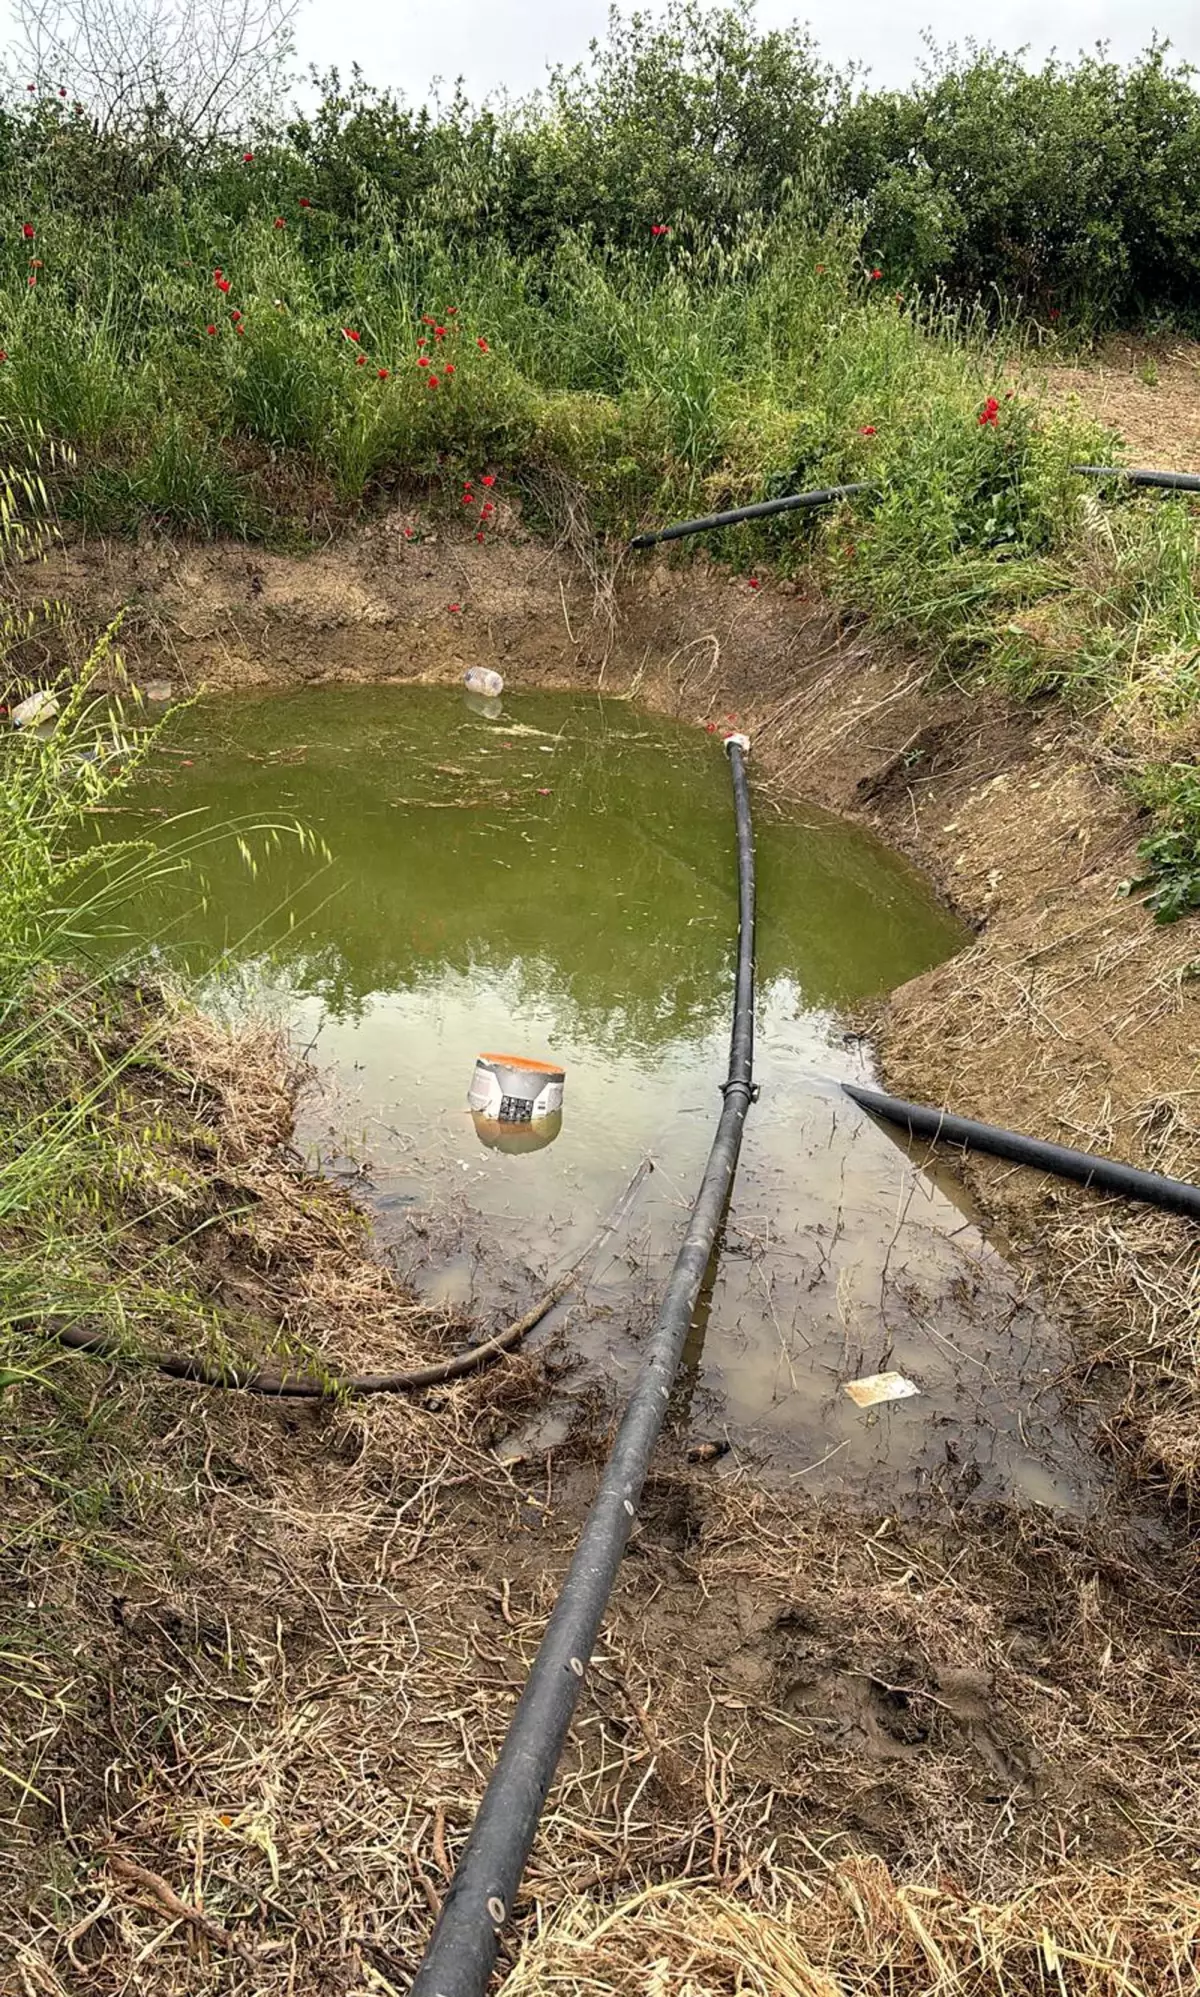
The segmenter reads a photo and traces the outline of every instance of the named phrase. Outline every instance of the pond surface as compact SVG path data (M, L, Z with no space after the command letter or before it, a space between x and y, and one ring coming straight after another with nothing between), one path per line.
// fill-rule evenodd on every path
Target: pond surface
M423 1291L473 1308L490 1328L525 1307L586 1242L647 1153L657 1168L587 1288L547 1323L575 1361L536 1434L511 1438L512 1452L552 1442L589 1384L623 1391L654 1313L713 1134L726 1062L737 907L731 782L719 740L617 701L574 695L510 695L486 706L457 690L400 686L222 697L175 714L134 801L140 808L259 826L297 819L321 838L324 858L287 837L214 840L196 877L157 890L138 913L142 927L204 984L209 1002L273 1009L330 1074L333 1089L304 1115L298 1141L329 1170L353 1173L382 1238ZM1023 1277L985 1239L952 1184L928 1175L838 1092L837 1078L867 1071L843 1010L908 980L960 947L964 934L913 869L855 828L811 808L786 816L756 795L760 1103L752 1111L722 1253L691 1339L679 1404L696 1438L730 1445L723 1468L752 1458L761 1470L886 1503L929 1487L1074 1505L1086 1488L1085 1460L1064 1429L1053 1383L1066 1354ZM465 1102L477 1053L485 1050L551 1057L567 1071L561 1132L538 1151L512 1156L481 1144ZM845 1394L845 1382L892 1368L921 1390L910 1399L862 1411Z

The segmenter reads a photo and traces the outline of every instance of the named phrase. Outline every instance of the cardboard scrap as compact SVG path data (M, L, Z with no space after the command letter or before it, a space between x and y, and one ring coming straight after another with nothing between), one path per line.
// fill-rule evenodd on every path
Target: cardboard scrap
M919 1395L921 1389L914 1383L894 1370L864 1377L846 1383L845 1391L858 1407L866 1409L879 1404L908 1398Z

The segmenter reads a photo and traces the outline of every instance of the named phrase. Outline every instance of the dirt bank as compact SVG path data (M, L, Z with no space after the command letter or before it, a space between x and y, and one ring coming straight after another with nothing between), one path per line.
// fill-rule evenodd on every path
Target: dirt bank
M527 1361L423 1401L295 1411L69 1359L45 1388L20 1387L25 1424L6 1464L11 1528L1 1568L5 1653L21 1660L4 1743L13 1987L40 1997L211 1991L329 1997L405 1988L556 1588L605 1446L605 1415L586 1407L566 1447L506 1468L493 1447L539 1375ZM1085 1521L977 1506L913 1520L859 1517L685 1461L675 1430L660 1454L529 1877L523 1917L600 1902L660 1880L706 1881L702 1934L681 1950L650 1920L619 1974L599 1943L573 1984L570 1923L517 1974L513 1989L597 1987L734 1992L753 1937L715 1949L722 1910L775 1911L786 1940L835 1984L788 1965L798 1990L894 1993L1068 1987L1055 1964L1085 1964L1078 1988L1109 1994L1196 1987L1194 1562L1183 1516L1153 1515L1128 1478L1105 1513ZM223 687L327 678L448 679L481 662L521 683L605 685L700 723L734 714L754 734L761 793L802 794L864 818L927 865L980 931L955 961L893 995L879 1021L886 1075L903 1091L1192 1175L1197 1168L1187 930L1157 932L1117 888L1130 872L1136 826L1096 749L1058 710L1009 710L972 689L927 685L916 662L875 652L811 601L705 570L649 564L599 594L569 559L509 535L490 545L405 537L408 516L300 563L231 549L74 551L36 579L94 615L132 600L126 652L141 677ZM1181 1479L1195 1463L1190 1231L983 1165L972 1172L983 1199L1040 1261L1078 1332L1080 1392L1121 1374L1126 1409L1108 1429L1128 1468ZM348 1235L344 1200L286 1160L287 1076L202 1038L172 1064L201 1081L187 1102L223 1155L236 1209L267 1151L277 1180L268 1213L303 1210L333 1237L328 1264L268 1229L253 1251L256 1311L339 1360L439 1343ZM217 1255L221 1303L248 1301ZM828 1880L852 1925L831 1922Z

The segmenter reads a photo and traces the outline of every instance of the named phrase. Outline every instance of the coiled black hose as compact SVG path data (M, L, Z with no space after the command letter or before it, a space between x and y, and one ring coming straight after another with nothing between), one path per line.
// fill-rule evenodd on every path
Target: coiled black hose
M684 1241L669 1280L655 1328L592 1507L411 1992L411 1997L482 1997L564 1745L605 1609L635 1519L637 1506L720 1223L733 1185L746 1115L755 1093L752 1077L754 985L754 854L743 745L736 737L728 743L737 823L739 931L733 1027L723 1109Z
M789 495L670 525L663 529L641 533L632 538L629 545L636 550L704 531L722 528L791 511L814 507L875 490L869 483L860 482Z
M842 1090L869 1113L907 1128L912 1136L958 1144L1071 1180L1097 1191L1110 1193L1200 1220L1200 1187L1116 1161L910 1102L859 1085L843 1082Z

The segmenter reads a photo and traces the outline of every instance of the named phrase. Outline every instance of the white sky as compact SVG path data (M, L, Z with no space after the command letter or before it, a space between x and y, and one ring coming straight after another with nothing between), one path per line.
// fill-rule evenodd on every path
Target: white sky
M403 91L412 100L424 99L435 76L450 86L461 74L473 99L505 90L518 96L541 83L548 63L579 61L592 38L604 36L607 0L403 0L389 6L382 0L307 0L297 29L301 61L348 69L356 59L371 82ZM826 58L840 66L853 59L869 66L873 83L902 85L915 72L926 28L940 45L972 35L1009 51L1027 43L1034 59L1055 52L1067 57L1106 39L1115 58L1126 60L1141 52L1154 34L1170 41L1176 54L1200 65L1200 3L1192 0L1054 0L996 0L987 8L964 7L956 0L758 0L759 24L778 27L797 19L807 23ZM662 12L659 0L639 0L644 12Z

